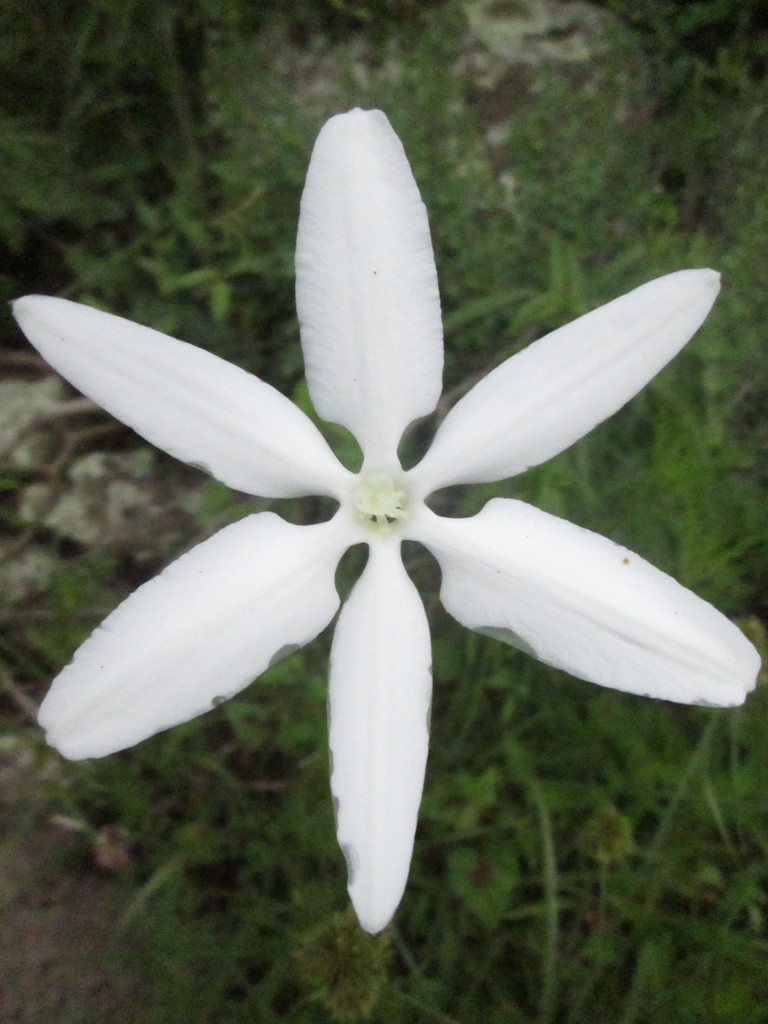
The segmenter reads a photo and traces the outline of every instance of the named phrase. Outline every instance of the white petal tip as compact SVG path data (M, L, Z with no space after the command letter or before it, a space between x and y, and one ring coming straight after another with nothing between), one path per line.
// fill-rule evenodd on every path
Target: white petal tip
M49 701L50 695L43 701L38 714L38 723L44 730L47 745L53 748L63 757L71 761L81 761L86 759L103 757L125 748L127 744L113 741L105 730L84 727L85 723L78 716L73 718L62 713L61 706L57 709L54 705L59 701Z
M362 916L358 913L358 920L362 929L372 936L381 933L389 924L392 918L392 914L382 917L372 917Z
M114 752L111 750L104 750L97 753L92 750L89 744L78 737L72 737L54 727L47 730L45 736L47 745L54 749L64 758L71 761L80 761L95 757L99 757Z
M34 314L40 303L40 300L46 298L42 296L32 295L26 295L10 301L12 314L21 328L24 329L24 323L30 315Z
M353 906L361 928L369 934L375 935L383 931L390 923L397 908L397 903L393 907L388 901L385 906L379 901L364 898L354 891L354 887L350 885L348 889Z
M692 268L689 272L698 275L709 280L714 285L719 287L721 276L720 272L711 268Z
M13 314L18 319L22 316L48 305L62 304L67 301L53 296L33 294L28 294L9 301Z
M679 289L680 298L686 294L691 310L700 309L701 323L709 313L719 293L721 286L721 273L710 268L695 268L677 271L658 279L659 284L663 286L664 282Z
M365 122L384 121L388 124L388 120L383 112L378 109L366 109L359 107L354 107L348 111L337 114L329 118L324 127L324 130L329 124L336 128L340 128L354 124L362 124Z
M80 744L75 743L71 744L66 741L58 741L46 734L46 743L61 756L67 760L75 762L87 760L94 757L107 755L98 755L83 751Z
M721 273L710 268L703 268L696 270L692 270L687 273L697 276L702 289L708 291L712 296L712 303L720 291L721 285Z

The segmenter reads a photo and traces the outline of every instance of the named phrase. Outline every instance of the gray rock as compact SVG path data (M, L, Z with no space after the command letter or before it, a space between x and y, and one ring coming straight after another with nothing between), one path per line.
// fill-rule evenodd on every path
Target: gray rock
M75 460L66 472L64 483L38 482L23 488L19 502L19 516L27 523L44 526L60 536L94 550L126 553L139 562L167 556L177 545L195 532L194 515L202 484L192 480L183 467L169 466L165 458L148 448L124 453L92 452Z
M58 376L51 375L35 380L12 379L0 382L0 466L22 470L32 469L51 459L55 453L57 438L55 429L45 422L53 410L59 408L66 396L66 387Z
M33 543L26 544L18 550L14 550L12 543L0 537L0 606L12 607L45 592L49 586L52 575L61 563L52 552L41 544Z

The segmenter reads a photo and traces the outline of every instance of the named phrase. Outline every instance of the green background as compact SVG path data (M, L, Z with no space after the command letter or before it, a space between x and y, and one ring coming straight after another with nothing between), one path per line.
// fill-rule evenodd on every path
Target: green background
M446 386L449 392L554 327L660 274L688 266L712 266L723 272L723 290L712 315L688 348L625 410L550 463L508 483L450 493L447 511L470 514L494 494L514 495L623 542L712 602L764 646L767 578L768 374L768 103L766 21L761 1L608 0L594 5L389 0L119 2L112 0L35 5L9 0L0 16L0 290L8 298L34 290L86 301L200 344L254 371L307 407L293 298L293 253L299 197L312 143L326 116L353 105L382 107L403 140L430 215L446 322ZM43 596L0 610L1 755L25 766L6 843L22 842L44 812L77 824L55 865L87 888L98 874L93 851L111 834L125 854L112 867L123 893L103 958L123 960L147 987L126 1019L149 1024L333 1021L678 1024L764 1021L768 996L768 831L766 694L762 683L741 710L692 709L601 690L539 665L521 653L464 631L440 609L438 571L421 549L408 550L408 564L425 597L435 640L435 689L430 760L409 887L392 927L375 940L359 931L349 913L328 788L325 699L328 636L275 667L244 694L201 719L102 761L69 766L45 747L31 714L51 678L102 616L162 563L139 564L93 545L72 544L19 515L18 494L36 473L0 463L0 531L12 550L47 543L63 564ZM167 556L259 505L210 482L201 487L194 529ZM27 349L7 313L0 323L6 373ZM57 1021L92 1021L99 1003L74 1001ZM317 517L317 507L296 501L278 509L297 522ZM350 442L338 432L328 434L346 458ZM355 566L344 563L339 588L347 589ZM139 443L120 433L121 451Z

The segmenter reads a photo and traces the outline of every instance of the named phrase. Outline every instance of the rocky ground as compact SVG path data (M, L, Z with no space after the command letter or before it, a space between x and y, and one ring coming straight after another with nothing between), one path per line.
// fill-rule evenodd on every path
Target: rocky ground
M148 992L139 975L136 938L119 925L129 905L130 892L107 867L100 868L91 854L93 844L69 823L58 818L39 795L46 782L30 754L20 745L0 752L0 988L0 1021L10 1024L90 1024L98 1020L114 1024L139 1024L143 1019Z
M145 1021L147 990L141 979L141 945L123 924L133 894L119 879L119 854L109 848L109 838L62 816L62 802L50 800L61 768L58 756L45 750L35 722L36 704L45 686L47 635L56 643L54 590L79 573L83 555L104 555L104 578L75 584L78 605L116 590L129 588L202 532L194 514L206 478L137 443L130 433L56 377L34 356L16 365L13 353L5 358L0 386L0 477L11 481L1 518L13 527L0 533L0 877L0 1024L90 1024L95 1021L129 1024ZM109 609L85 609L88 625Z

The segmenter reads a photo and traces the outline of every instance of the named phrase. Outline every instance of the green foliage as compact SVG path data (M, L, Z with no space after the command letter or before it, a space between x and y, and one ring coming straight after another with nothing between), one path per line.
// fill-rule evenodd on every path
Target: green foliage
M4 99L0 108L0 245L6 260L2 289L52 291L93 302L197 342L261 374L312 413L302 374L293 300L292 263L299 195L313 138L327 114L353 104L384 107L403 140L430 212L446 316L448 387L484 372L530 340L645 280L681 266L714 265L724 272L724 291L710 320L686 352L626 409L558 458L508 484L443 496L443 511L467 514L498 492L515 495L626 543L734 616L765 647L767 421L768 223L764 44L756 30L760 3L603 2L619 18L604 49L579 69L547 64L493 126L476 82L458 61L466 46L466 22L459 5L337 0L259 3L201 0L53 3L45 11L11 0L0 15ZM716 712L642 700L580 684L494 641L460 631L439 609L437 574L422 552L409 550L409 566L425 591L434 633L435 693L430 761L411 880L395 923L382 939L369 939L351 923L328 791L325 715L327 640L278 663L247 692L204 717L109 759L65 768L52 796L61 812L85 823L84 859L99 828L119 824L131 837L129 863L120 869L135 893L119 926L126 946L137 927L136 962L155 987L140 1016L150 1024L235 1024L257 1020L475 1023L761 1024L768 990L768 847L764 684L742 710ZM143 572L93 552L56 578L42 607L2 612L1 668L34 693ZM199 521L210 530L257 507L211 482L201 497ZM21 475L3 472L3 527L16 544L26 539L7 508ZM359 464L360 453L347 434L328 432L345 464ZM291 519L322 518L324 505L289 503ZM339 571L342 591L354 575L355 555ZM420 427L411 448L423 446L429 427Z

